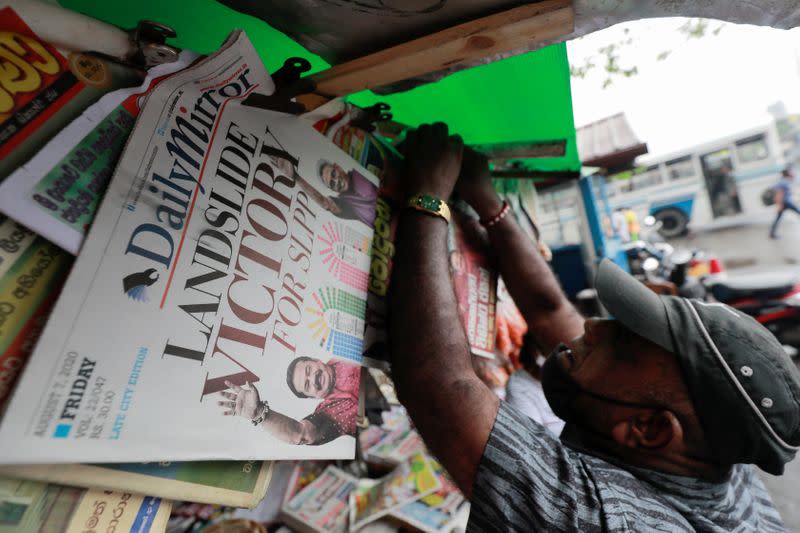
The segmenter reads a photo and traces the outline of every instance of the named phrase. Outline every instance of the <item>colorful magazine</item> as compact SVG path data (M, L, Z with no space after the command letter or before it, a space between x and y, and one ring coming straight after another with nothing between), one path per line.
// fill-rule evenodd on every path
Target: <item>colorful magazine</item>
M364 341L364 363L375 368L388 369L389 363L387 332L390 305L388 300L398 214L403 204L402 191L399 174L403 163L401 154L379 137L363 130L358 124L364 111L340 100L335 100L303 116L346 153L374 172L381 180L374 227ZM454 219L450 229L449 244L454 286L462 319L473 354L488 358L493 358L495 339L495 316L497 272L489 259L487 246L476 232L477 221L454 209Z
M111 462L280 459L351 459L354 455L365 304L378 180L298 118L242 105L242 100L255 91L271 93L273 85L245 34L237 32L213 55L162 81L149 95L61 297L21 379L0 427L4 463Z
M302 490L283 507L283 516L288 525L295 529L305 532L324 533L342 533L348 530L350 508L349 503L349 497L358 482L356 478L333 466L328 466L322 474Z
M173 500L187 500L196 502L249 508L258 505L264 496L271 479L273 463L258 461L197 461L193 462L181 462L101 464L61 464L0 466L0 475L16 478L44 481L61 485L118 491L126 491Z
M357 486L350 496L350 523L351 529L356 530L410 503L428 495L436 491L441 487L441 483L426 455L420 452L414 455L407 461L402 463L389 474L376 483L366 486Z
M462 494L437 460L429 456L428 458L440 482L440 488L431 494L392 511L392 516L426 533L450 532L462 509L466 505L466 501Z
M61 51L38 37L32 26L37 20L26 22L11 6L0 7L0 48L3 59L3 75L0 79L0 181L31 157L51 137L104 94L117 88L138 84L141 79L138 70L88 54Z
M128 531L140 533L160 533L165 530L170 514L171 502L151 497L135 495L131 493L81 489L29 481L0 478L0 533L38 533L48 531L55 531L67 533L82 533L92 531Z
M29 230L12 220L0 215L0 420L2 420L5 404L43 329L50 310L55 302L72 263L72 258L54 245L37 236Z
M497 301L497 292L498 272L489 259L488 241L477 220L456 208L452 210L453 222L450 226L449 237L450 263L455 293L460 313L472 354L488 358L494 358L495 338L495 317Z

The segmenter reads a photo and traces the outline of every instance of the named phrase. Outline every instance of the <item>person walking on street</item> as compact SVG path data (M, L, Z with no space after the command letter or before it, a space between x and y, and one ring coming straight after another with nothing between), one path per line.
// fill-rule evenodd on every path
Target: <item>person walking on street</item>
M625 218L628 224L628 228L631 241L638 241L639 239L640 228L637 216L635 212L632 208L627 208L624 213Z
M486 158L464 147L459 136L449 136L447 126L439 122L408 133L403 184L409 199L399 218L392 286L390 332L392 373L399 397L422 437L472 504L467 532L589 531L598 532L664 531L674 532L787 531L753 465L778 476L800 447L800 374L773 334L752 318L723 304L657 295L606 259L599 264L596 285L599 299L615 320L583 319L563 293L555 276L492 187ZM475 375L450 276L447 243L449 213L446 202L454 191L475 209L487 234L496 263L540 353L550 353L541 370L543 393L553 412L567 424L559 436L500 399Z
M626 209L623 207L618 207L612 214L612 226L615 232L623 244L625 244L631 241L631 236L629 228L629 224L625 213Z
M781 178L775 186L775 203L777 210L777 215L771 227L770 234L770 239L777 239L778 237L776 233L777 227L781 218L785 211L790 210L800 214L798 207L793 203L792 196L792 188L794 184L795 175L789 166L783 170Z

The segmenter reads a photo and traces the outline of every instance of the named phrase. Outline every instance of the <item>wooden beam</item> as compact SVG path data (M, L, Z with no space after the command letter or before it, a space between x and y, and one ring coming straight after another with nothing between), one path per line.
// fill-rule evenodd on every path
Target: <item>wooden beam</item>
M576 179L580 177L580 172L564 171L542 171L522 169L505 168L492 170L490 174L492 178L507 178L543 180L546 181L562 181Z
M553 140L551 141L523 141L503 143L478 145L472 145L472 148L486 155L490 161L501 163L507 160L512 159L540 158L547 157L561 157L565 155L566 151L566 140Z
M339 64L310 76L316 83L316 93L329 98L344 96L368 89L415 77L493 55L527 47L571 33L574 28L574 11L571 0L544 0L464 23L442 31L347 62ZM314 101L310 101L311 106L319 105Z

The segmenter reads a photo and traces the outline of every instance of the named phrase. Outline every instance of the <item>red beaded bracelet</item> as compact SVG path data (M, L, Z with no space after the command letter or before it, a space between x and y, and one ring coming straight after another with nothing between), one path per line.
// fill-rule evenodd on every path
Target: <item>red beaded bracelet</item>
M482 226L489 228L495 225L499 222L504 218L505 218L510 210L510 206L507 201L503 201L503 204L498 214L488 220L482 219L479 221Z

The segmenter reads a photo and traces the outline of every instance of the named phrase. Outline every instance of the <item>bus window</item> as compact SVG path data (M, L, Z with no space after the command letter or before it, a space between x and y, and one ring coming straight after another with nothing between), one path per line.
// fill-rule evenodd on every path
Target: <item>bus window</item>
M763 160L769 157L769 151L764 134L759 134L736 142L736 147L738 158L740 163L748 163Z
M661 183L662 179L661 173L658 165L654 165L647 168L644 172L633 177L631 181L632 183L632 188L637 190L656 185Z
M668 175L670 180L676 180L695 176L695 172L691 156L685 156L680 158L669 161L666 164Z

